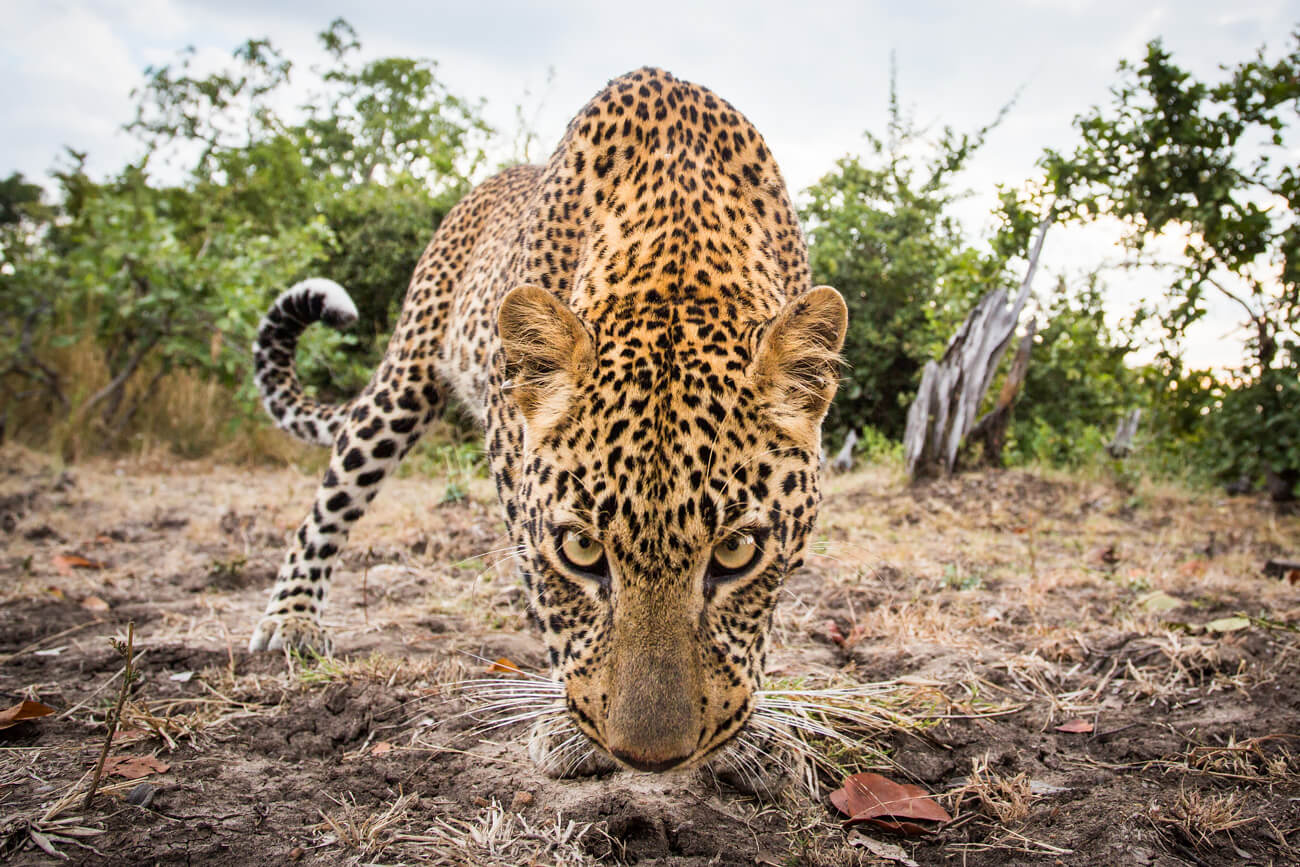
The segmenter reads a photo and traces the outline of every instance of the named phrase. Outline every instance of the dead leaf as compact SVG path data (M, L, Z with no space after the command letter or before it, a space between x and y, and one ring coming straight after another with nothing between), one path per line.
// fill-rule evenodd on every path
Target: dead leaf
M488 670L489 673L500 673L517 674L522 675L524 672L510 660L505 657L500 657L492 663Z
M61 589L52 585L46 588L46 591L57 600L62 600L66 598L66 593Z
M535 799L531 792L520 790L515 793L512 800L510 810L517 811L534 803Z
M907 867L919 867L918 863L908 857L906 851L900 846L875 839L855 830L848 835L847 843L852 846L866 849L876 857L899 863Z
M1181 575L1189 577L1196 577L1204 574L1206 570L1206 561L1201 559L1191 559L1184 562L1178 566L1178 571Z
M1300 569L1292 569L1286 572L1285 577L1288 583L1292 585L1296 585L1300 584Z
M1145 610L1153 612L1166 612L1182 606L1183 602L1178 598L1159 590L1156 590L1138 597L1137 602Z
M1067 721L1055 727L1056 731L1067 733L1075 733L1079 734L1090 733L1094 732L1094 725L1086 720L1080 718L1076 718Z
M1205 628L1211 632L1223 633L1237 631L1247 628L1252 624L1248 617L1234 616L1235 617L1220 618L1205 624Z
M157 773L165 773L171 766L154 756L119 755L110 757L105 761L104 774L120 776L128 780L134 780Z
M0 729L8 728L21 722L46 716L54 713L54 709L39 702L25 700L0 712Z
M1115 544L1111 543L1092 550L1087 557L1089 564L1097 568L1105 568L1115 566L1122 558Z
M843 647L846 642L845 637L835 620L827 619L825 626L826 634L829 639L838 646Z
M29 825L27 830L29 836L34 843L48 855L61 859L66 860L67 856L56 850L48 837L40 833Z
M90 569L97 570L105 568L105 564L99 561L90 560L77 554L60 554L52 558L52 564L59 573L66 575L71 575L74 569Z
M863 772L845 778L842 788L831 793L830 800L839 811L848 817L846 824L868 822L879 827L912 835L925 833L934 829L909 820L942 823L951 821L950 815L919 786L897 783L878 774Z
M123 729L118 729L114 734L112 739L113 743L124 742L142 738L151 734L147 730L138 728L127 728Z
M102 612L107 612L110 608L109 603L97 596L90 595L83 598L80 603L81 607L91 611Z
M373 744L370 750L370 754L373 756L381 756L393 750L393 746L390 742L380 741Z

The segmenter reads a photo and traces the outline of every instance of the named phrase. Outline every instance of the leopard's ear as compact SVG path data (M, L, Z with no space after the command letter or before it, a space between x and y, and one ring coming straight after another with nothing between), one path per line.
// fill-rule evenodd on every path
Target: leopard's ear
M760 341L754 365L756 385L769 407L769 418L791 438L815 450L819 442L820 425L838 385L839 352L844 342L847 325L847 308L840 294L830 286L820 286L791 300L766 327Z
M577 382L594 367L594 345L588 330L573 312L551 293L539 287L524 285L511 290L502 301L497 318L505 365L506 391L532 427L550 428L566 410Z

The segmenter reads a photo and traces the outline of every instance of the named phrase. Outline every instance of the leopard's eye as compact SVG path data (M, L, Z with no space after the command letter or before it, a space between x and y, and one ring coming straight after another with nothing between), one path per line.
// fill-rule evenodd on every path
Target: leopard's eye
M758 553L758 545L752 533L739 532L733 534L715 547L712 554L712 571L716 574L725 575L737 572L750 565Z
M584 533L574 530L566 530L563 534L559 548L562 559L569 565L579 571L588 572L594 571L604 557L604 549L597 541Z

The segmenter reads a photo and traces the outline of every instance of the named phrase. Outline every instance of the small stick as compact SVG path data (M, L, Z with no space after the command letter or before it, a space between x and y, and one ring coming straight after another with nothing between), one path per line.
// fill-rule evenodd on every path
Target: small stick
M96 765L83 805L83 809L89 809L93 802L114 737L119 724L127 694L134 678L133 663L133 651L134 621L129 621L127 641L124 652L120 644L115 642L118 651L125 656L124 676L115 709L110 720L107 721L108 729L103 747Z
M18 650L0 658L0 664L4 664L15 658L44 644L49 643L59 638L93 625L104 622L98 618L90 621L74 626L51 635L47 635Z

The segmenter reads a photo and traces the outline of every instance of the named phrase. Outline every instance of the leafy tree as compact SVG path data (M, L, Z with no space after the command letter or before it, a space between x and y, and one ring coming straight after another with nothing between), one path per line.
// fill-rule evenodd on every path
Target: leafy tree
M43 386L65 410L92 424L106 447L128 432L139 400L172 370L185 367L238 392L246 408L256 406L248 375L249 347L257 322L275 294L308 274L323 273L345 283L374 328L385 329L432 230L468 186L470 173L483 161L481 143L489 131L474 105L454 96L437 80L433 61L392 57L356 65L356 35L340 19L321 35L335 62L316 76L317 89L296 118L280 114L284 90L298 70L266 40L248 40L235 51L230 67L204 76L194 73L192 50L172 64L146 70L131 128L146 146L142 159L103 182L88 177L77 154L70 169L59 173L59 205L42 213L39 199L17 174L0 184L0 368L4 378L3 410L29 399L19 382ZM343 336L317 328L306 334L300 359L305 380L326 389L351 390L378 354L378 334ZM103 365L102 385L72 394L52 359L58 347L89 336ZM163 186L156 179L163 170L184 180Z
M61 373L39 356L34 342L37 334L47 324L54 305L48 293L25 291L20 274L40 272L45 263L41 254L40 237L55 211L44 202L43 188L25 180L21 173L15 172L0 182L0 442L7 432L11 402L43 396L45 411L67 410L69 403Z
M1275 491L1291 491L1300 481L1300 417L1292 400L1297 390L1296 340L1300 337L1300 175L1291 123L1300 107L1300 33L1296 33L1289 54L1270 62L1261 50L1256 58L1227 69L1221 82L1205 84L1178 66L1159 41L1150 42L1140 64L1123 63L1109 105L1095 108L1075 120L1083 141L1071 155L1048 151L1043 160L1064 211L1085 220L1111 216L1124 225L1134 264L1162 267L1171 275L1161 310L1149 312L1164 341L1165 364L1172 382L1180 378L1179 345L1188 327L1205 315L1207 297L1214 293L1237 306L1248 329L1249 362L1236 374L1238 385L1216 414L1215 423L1225 440L1220 471L1263 475ZM1163 234L1184 239L1181 257L1171 263L1147 255L1152 241Z
M407 58L384 58L353 68L349 58L361 48L352 27L338 18L321 35L322 43L334 58L334 65L322 77L334 92L309 107L309 119L299 128L306 162L313 171L328 174L351 186L405 176L457 198L468 190L470 176L485 160L481 142L492 130L480 117L481 107L452 94L437 78L435 61Z
M1105 320L1102 291L1095 274L1085 284L1072 290L1062 278L1043 306L1043 327L1039 330L1017 408L1012 435L1014 451L1021 460L1034 459L1060 465L1078 464L1104 441L1105 432L1115 424L1117 418L1137 403L1145 403L1138 373L1128 367L1125 360L1134 347L1132 337L1115 331Z
M922 135L900 111L895 87L891 91L890 116L886 140L867 133L867 156L847 156L809 190L801 215L807 228L814 281L836 286L844 296L850 313L845 348L846 369L826 426L833 437L867 424L895 439L901 436L924 362L938 354L976 298L1006 279L1006 255L984 252L967 243L950 207L960 195L950 185L982 143L992 124L971 135L960 135L947 128L925 156L913 155L923 149ZM1025 230L1018 249L1022 251L1029 235Z

